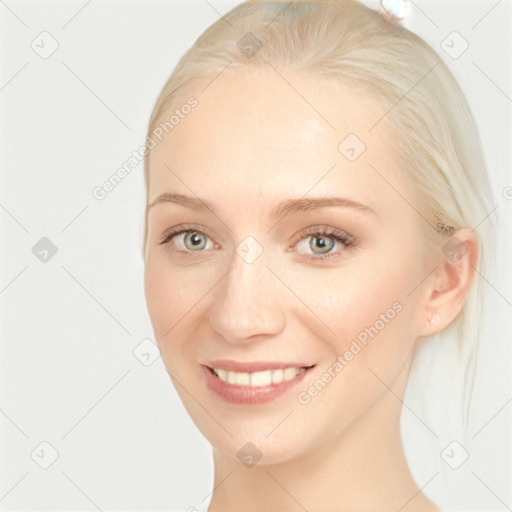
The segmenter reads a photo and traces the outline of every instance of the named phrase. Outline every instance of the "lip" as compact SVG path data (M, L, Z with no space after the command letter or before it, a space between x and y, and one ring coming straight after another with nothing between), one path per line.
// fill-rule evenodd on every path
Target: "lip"
M214 360L203 365L211 368L222 369L227 371L231 371L248 373L252 373L260 371L284 369L289 368L308 368L316 365L313 364L308 364L289 362L263 361L245 362L238 362L226 359Z
M314 368L310 368L301 373L291 380L265 386L244 386L232 384L222 381L219 377L214 374L212 369L208 366L200 364L201 370L204 376L207 388L217 397L230 404L245 405L255 405L269 402L283 395L292 388L302 381L305 377ZM289 367L295 367L292 365L282 366L282 363L274 363L274 365L279 364L280 366L272 369L279 369ZM270 369L268 363L264 363L266 365L263 370ZM242 363L242 367L247 367L248 363ZM257 364L260 369L262 364L258 362ZM227 370L230 371L243 371L241 370ZM218 360L215 364L219 364Z

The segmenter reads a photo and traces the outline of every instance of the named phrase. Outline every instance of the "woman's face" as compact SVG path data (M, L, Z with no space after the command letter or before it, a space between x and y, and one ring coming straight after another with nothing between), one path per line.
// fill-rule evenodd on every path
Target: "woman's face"
M287 77L290 83L271 70L238 74L225 71L203 90L190 91L198 103L151 152L145 287L148 310L163 361L190 416L212 445L235 458L251 450L246 443L253 443L261 453L260 464L290 460L341 436L355 421L367 419L400 376L406 375L414 344L424 323L422 280L426 277L418 201L410 182L391 149L392 134L383 110L339 83L306 76ZM294 378L296 371L254 373L282 366L292 368L313 367ZM246 371L218 374L236 384L225 383L206 367ZM171 201L170 193L190 197L188 202ZM338 203L316 202L319 198L343 198ZM256 363L250 368L235 363ZM280 378L293 378L284 386ZM170 238L171 231L183 232ZM272 379L277 383L265 386Z

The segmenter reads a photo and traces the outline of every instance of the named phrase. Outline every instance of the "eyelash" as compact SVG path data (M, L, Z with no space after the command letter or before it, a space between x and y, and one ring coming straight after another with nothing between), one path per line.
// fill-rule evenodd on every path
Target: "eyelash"
M355 244L354 237L340 230L326 226L313 226L302 231L299 236L294 242L293 246L308 237L325 237L330 238L337 242L341 243L345 249ZM193 226L181 226L166 233L159 242L160 245L165 245L170 243L176 236L193 232L206 237L211 238L208 234L200 230ZM328 253L324 256L320 255L314 255L308 254L304 255L308 261L325 262L332 258L341 256L341 251ZM195 254L199 255L205 251L181 251L193 257Z

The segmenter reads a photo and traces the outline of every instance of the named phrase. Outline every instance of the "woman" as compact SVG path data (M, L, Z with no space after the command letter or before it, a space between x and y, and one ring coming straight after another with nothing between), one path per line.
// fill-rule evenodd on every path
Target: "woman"
M209 511L279 511L440 510L413 479L405 457L400 432L402 401L418 349L437 333L450 334L450 343L460 343L460 366L466 390L470 389L472 355L477 337L476 310L479 297L475 272L485 267L491 232L472 230L490 213L490 194L475 124L462 92L440 57L422 40L397 23L353 0L334 2L244 2L210 27L181 59L158 98L149 123L146 164L145 290L148 310L164 364L191 418L213 447L215 478Z

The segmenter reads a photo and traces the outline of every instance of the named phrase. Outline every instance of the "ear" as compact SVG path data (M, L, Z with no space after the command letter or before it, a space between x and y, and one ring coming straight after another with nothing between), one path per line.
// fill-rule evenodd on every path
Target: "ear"
M441 331L451 323L457 317L463 306L475 278L478 259L479 240L476 233L469 228L459 228L444 245L439 248L435 261L437 265L426 282L422 323L419 334L421 336L428 336Z

